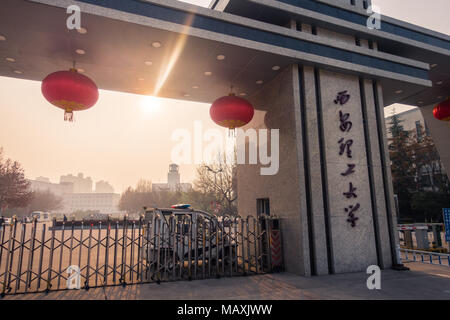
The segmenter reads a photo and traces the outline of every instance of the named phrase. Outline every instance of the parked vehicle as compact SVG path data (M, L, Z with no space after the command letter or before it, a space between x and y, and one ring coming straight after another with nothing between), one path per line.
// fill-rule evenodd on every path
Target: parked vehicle
M36 211L31 214L32 219L33 218L36 217L38 222L49 222L51 221L51 217L50 213L46 212L38 211Z
M176 207L168 209L150 209L145 211L145 220L148 227L148 231L149 239L153 239L148 245L143 247L143 256L146 257L149 264L159 259L160 263L164 262L170 264L169 268L195 259L209 263L217 262L217 258L227 265L235 262L233 257L236 257L237 245L232 239L232 230L223 223L219 221L216 216L206 212L184 207L182 208Z

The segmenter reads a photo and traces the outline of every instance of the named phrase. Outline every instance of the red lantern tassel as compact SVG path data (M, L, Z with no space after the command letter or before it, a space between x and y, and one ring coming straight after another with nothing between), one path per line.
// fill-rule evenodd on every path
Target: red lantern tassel
M74 117L73 115L73 111L69 110L66 110L64 114L64 121L74 122L73 121Z

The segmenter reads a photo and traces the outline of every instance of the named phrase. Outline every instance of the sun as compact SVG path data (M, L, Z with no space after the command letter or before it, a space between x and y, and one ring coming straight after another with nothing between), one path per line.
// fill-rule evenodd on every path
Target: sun
M148 113L154 113L159 111L161 107L161 101L159 98L151 96L145 96L140 99L140 105L143 110Z

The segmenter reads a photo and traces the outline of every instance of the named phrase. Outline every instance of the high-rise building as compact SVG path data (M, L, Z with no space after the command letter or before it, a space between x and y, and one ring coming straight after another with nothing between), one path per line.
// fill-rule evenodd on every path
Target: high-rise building
M95 193L114 193L114 189L113 186L106 181L101 180L101 181L96 182L95 189Z
M103 214L115 214L120 213L118 206L120 199L120 194L110 193L73 193L71 194L65 194L63 197L63 203L64 207L61 211L62 213L69 214L79 211L96 211Z
M429 136L430 134L429 128L424 120L422 113L419 108L413 108L402 112L396 113L400 119L401 123L400 123L404 130L410 132L420 138L422 134ZM387 130L386 131L389 138L392 136L389 130L390 124L394 113L386 114L385 118L385 122Z
M91 193L92 191L92 187L93 183L91 178L89 177L84 178L84 174L79 172L77 176L70 174L64 176L64 175L60 177L60 183L67 183L65 182L73 183L73 193Z
M39 177L34 180L29 180L30 184L30 187L31 191L50 192L58 196L63 196L61 195L66 194L73 193L73 189L74 187L73 183L67 182L62 183L58 184L56 183L52 183L49 178L43 177Z

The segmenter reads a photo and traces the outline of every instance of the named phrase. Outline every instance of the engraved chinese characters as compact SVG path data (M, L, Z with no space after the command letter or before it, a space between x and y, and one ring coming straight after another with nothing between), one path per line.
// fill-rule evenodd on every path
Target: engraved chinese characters
M348 159L352 159L352 148L354 141L353 139L344 136L338 140L338 148L339 156L344 156ZM350 120L351 116L350 113L345 112L345 108L344 110L339 110L339 128L343 135L351 132L353 125ZM347 206L344 210L348 215L347 221L354 227L356 226L356 222L359 218L355 215L361 206L359 203L354 204L354 202ZM335 101L333 102L343 108L351 98L347 91L342 91L337 94ZM347 199L354 201L358 197L356 192L358 188L353 185L353 182L349 181L348 191L344 192L343 196ZM356 165L352 163L347 163L347 168L341 174L345 179L351 177L355 172Z

